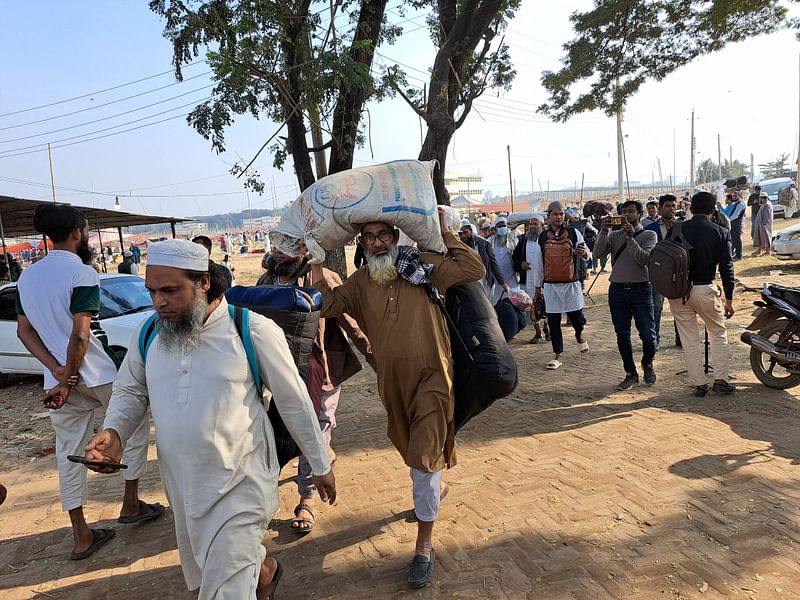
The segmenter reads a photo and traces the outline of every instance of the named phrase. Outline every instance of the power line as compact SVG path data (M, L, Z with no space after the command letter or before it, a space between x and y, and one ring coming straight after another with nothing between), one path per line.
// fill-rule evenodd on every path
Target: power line
M183 82L173 82L173 83L139 93L123 98L82 109L50 117L28 122L0 128L0 131L36 124L62 118L76 114L93 110L135 98L171 87L175 85L179 85ZM202 77L211 73L210 70L184 80L184 82Z
M36 134L0 141L1 144L44 136L65 131L108 120L158 105L201 91L211 88L213 84L206 86L156 102L126 111L98 119L58 129Z
M172 69L166 71L125 83L100 90L42 105L0 114L0 118L13 115L37 110L74 101L80 99L114 90L159 77L168 74L173 73ZM184 66L187 67L199 64L206 61L194 61Z

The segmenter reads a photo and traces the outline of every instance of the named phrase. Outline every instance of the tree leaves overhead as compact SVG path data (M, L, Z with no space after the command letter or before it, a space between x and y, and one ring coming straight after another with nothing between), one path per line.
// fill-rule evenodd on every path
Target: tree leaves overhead
M649 79L659 80L698 57L721 49L727 45L753 36L789 28L798 28L798 22L788 17L785 2L778 0L595 0L594 10L572 14L570 18L576 37L565 45L561 71L543 73L542 83L550 95L549 101L539 106L539 111L558 121L565 121L578 113L601 109L611 116Z

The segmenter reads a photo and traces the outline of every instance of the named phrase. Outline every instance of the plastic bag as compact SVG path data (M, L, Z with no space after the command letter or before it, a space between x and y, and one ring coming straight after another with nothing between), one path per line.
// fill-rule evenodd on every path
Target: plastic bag
M307 248L311 264L324 261L326 251L343 246L357 235L361 224L380 221L398 227L424 250L444 253L446 249L440 231L435 193L431 178L434 161L399 160L383 164L340 172L321 179L307 188L282 216L280 224L270 235L271 244L285 254L296 256Z
M508 291L509 298L514 307L522 311L529 311L533 304L532 300L528 294L523 290L519 288L513 288Z

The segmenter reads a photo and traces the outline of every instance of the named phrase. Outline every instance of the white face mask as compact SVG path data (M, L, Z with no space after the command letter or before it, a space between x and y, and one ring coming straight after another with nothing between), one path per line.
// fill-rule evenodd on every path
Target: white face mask
M497 235L504 236L508 235L508 231L509 233L508 227L498 227L496 230Z

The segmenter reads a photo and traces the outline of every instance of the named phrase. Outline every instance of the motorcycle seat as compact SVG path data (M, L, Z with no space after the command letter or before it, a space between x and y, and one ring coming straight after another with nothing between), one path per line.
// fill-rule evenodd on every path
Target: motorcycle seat
M790 304L796 308L800 309L800 290L776 285L772 285L770 288L773 294L780 299Z

